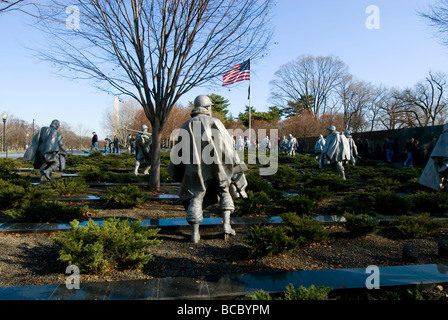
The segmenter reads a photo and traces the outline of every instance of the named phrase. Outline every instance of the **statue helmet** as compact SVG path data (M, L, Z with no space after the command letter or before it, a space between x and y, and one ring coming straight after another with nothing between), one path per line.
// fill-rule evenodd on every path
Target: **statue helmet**
M141 124L141 131L147 131L148 130L148 126L143 124L142 126Z
M336 127L334 125L330 125L327 130L331 131L335 131L336 129Z
M211 106L212 106L212 102L210 98L208 96L204 95L200 95L196 97L194 101L194 107L196 108L203 107L207 108Z
M52 121L50 125L50 127L52 127L56 129L58 129L60 125L60 124L59 120L56 120L56 119Z

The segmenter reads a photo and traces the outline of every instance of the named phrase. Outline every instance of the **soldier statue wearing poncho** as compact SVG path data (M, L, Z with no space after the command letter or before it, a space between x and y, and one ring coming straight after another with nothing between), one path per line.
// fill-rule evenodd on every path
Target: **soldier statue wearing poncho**
M335 126L331 125L328 129L328 135L325 140L325 145L322 152L322 164L325 166L331 165L336 167L336 170L339 176L344 180L346 179L345 174L343 163L350 160L350 149L348 141L346 137L342 134L337 131Z
M62 135L58 130L60 123L58 120L53 120L49 127L42 127L34 137L30 145L25 152L23 159L26 161L33 160L34 169L39 169L41 174L41 181L51 181L51 173L54 171L65 171L65 157L67 156L67 152Z
M212 204L219 203L219 207L223 220L223 226L224 240L230 235L235 235L235 231L230 226L230 216L234 209L233 199L239 197L247 197L245 190L247 183L244 172L248 168L239 158L233 146L233 140L221 121L211 116L211 110L212 102L208 96L201 95L196 97L190 119L181 126L177 140L171 152L168 172L176 181L180 181L179 196L186 210L186 220L192 227L191 241L196 243L200 240L199 225L203 219L203 209Z
M148 132L148 126L142 124L141 131L136 135L135 142L135 146L136 160L134 166L134 174L138 176L138 172L140 165L144 162L146 162L146 166L143 171L144 175L149 175L149 170L151 166L151 150L152 140L151 133Z
M444 124L443 131L438 140L432 151L427 163L420 177L418 183L428 187L436 191L439 191L445 188L446 183L448 176L448 124Z

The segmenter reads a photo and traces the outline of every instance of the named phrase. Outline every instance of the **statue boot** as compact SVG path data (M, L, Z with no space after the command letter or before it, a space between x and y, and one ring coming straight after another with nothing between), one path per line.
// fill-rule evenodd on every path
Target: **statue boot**
M233 229L232 228L230 222L230 216L231 212L230 210L226 210L224 211L223 212L223 224L224 240L228 240L229 236L235 236L236 234L235 230Z
M192 231L191 242L194 243L198 243L200 239L199 227L199 223L191 223L192 227Z
M133 171L134 175L138 176L136 175L138 175L138 171L140 164L137 160L135 163L134 172Z
M341 162L337 162L336 165L338 175L340 176L342 180L346 180L345 174L345 170Z
M149 173L149 171L151 167L151 165L149 165L145 168L144 173L144 175L148 175Z
M40 180L43 181L51 181L51 174L49 170L49 168L43 170L42 169L40 170L41 176Z

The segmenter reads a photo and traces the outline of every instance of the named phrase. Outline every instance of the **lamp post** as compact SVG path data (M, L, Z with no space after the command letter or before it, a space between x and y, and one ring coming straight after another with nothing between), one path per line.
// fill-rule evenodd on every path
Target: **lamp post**
M5 112L4 111L2 115L3 123L3 150L6 154L6 158L7 157L6 144L6 127L7 113Z

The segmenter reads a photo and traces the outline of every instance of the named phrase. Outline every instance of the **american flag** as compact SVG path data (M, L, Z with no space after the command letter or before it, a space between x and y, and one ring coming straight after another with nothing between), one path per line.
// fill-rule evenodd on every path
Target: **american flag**
M231 69L223 74L223 82L222 86L225 86L233 84L237 82L246 80L250 80L250 59L249 59L245 61L232 67Z

